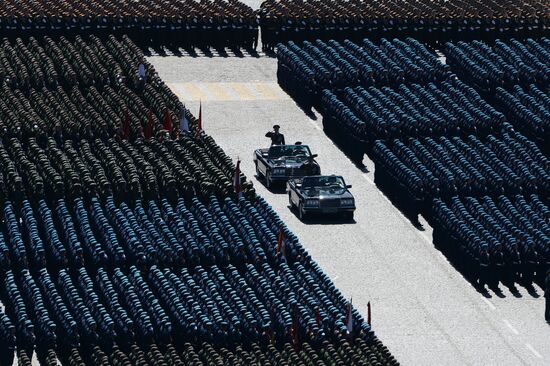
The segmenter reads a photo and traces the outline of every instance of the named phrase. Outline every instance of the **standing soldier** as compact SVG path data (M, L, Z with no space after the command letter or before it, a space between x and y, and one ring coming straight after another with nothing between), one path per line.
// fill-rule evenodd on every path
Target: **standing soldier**
M10 320L6 314L0 313L0 366L11 366L13 363L16 342L15 333L15 327Z
M278 125L274 125L273 127L273 131L268 132L265 136L269 138L271 138L271 145L285 145L285 142L284 135L279 132L280 128L280 126Z
M550 323L550 269L549 269L546 274L545 285L545 299L546 297L545 306L545 317L546 321Z

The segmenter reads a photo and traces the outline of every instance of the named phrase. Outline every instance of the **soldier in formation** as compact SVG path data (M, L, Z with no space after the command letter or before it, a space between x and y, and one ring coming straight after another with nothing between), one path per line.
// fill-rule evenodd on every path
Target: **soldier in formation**
M548 323L550 323L550 269L549 269L546 274L545 283L545 290L544 294L545 298L545 318Z

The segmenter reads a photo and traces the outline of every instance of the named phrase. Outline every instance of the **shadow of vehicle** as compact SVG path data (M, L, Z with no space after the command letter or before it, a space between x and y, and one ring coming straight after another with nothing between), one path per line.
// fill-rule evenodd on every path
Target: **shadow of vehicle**
M300 220L307 225L323 225L346 224L355 224L358 222L353 218L347 217L342 214L313 214L311 213L306 217ZM287 205L288 209L295 214L298 219L299 217L298 210L294 207Z

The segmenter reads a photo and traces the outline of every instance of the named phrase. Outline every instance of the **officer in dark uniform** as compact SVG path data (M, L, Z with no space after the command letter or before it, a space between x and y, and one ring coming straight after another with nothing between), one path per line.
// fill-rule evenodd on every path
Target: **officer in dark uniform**
M271 145L285 145L285 142L284 135L279 132L280 128L280 126L278 125L274 125L273 127L273 131L268 132L265 136L269 138L271 138Z
M15 327L10 320L6 314L0 313L0 366L12 366L15 352L16 339L15 332Z
M545 317L546 321L550 323L550 269L549 269L546 274L545 285L545 299L546 297L545 304Z

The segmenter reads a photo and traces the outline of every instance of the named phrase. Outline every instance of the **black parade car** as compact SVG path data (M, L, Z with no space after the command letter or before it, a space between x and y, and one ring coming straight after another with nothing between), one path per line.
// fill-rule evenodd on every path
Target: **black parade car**
M321 172L319 164L314 160L318 155L312 154L308 146L299 144L300 145L274 145L267 149L257 149L254 154L254 161L258 178L264 178L266 187L271 188L275 182L285 183L290 179L312 175L319 175Z
M341 176L331 175L326 176L316 175L314 176L306 176L302 178L294 179L289 180L287 184L290 206L297 210L299 218L303 220L311 214L336 214L344 216L346 219L353 220L355 208L355 200L349 189L352 185L347 185Z

